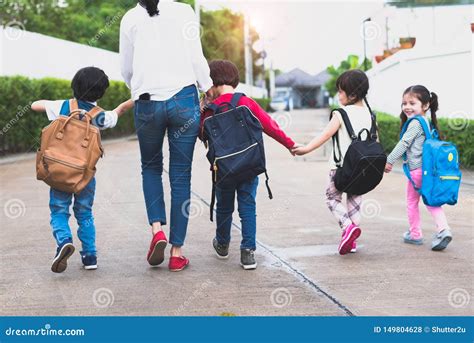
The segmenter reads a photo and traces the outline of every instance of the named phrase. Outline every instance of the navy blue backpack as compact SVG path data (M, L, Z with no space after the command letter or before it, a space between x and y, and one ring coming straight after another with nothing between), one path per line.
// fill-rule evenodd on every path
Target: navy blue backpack
M230 103L226 102L218 105L214 104L207 105L206 109L212 111L211 115L203 121L203 139L208 145L207 157L212 167L212 191L210 211L210 218L213 222L213 210L215 202L215 187L232 187L242 182L248 181L265 172L269 199L273 198L268 182L269 179L266 170L262 125L247 106L237 106L240 99L244 94L235 92Z

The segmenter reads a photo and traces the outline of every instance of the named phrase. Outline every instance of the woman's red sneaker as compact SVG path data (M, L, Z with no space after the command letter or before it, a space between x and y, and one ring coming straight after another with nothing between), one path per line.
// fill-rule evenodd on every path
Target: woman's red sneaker
M180 271L186 268L189 264L189 259L183 256L178 257L174 256L171 256L169 262L169 270L175 272Z
M167 244L167 240L164 232L160 230L153 236L147 256L147 260L150 265L155 266L161 264L164 260L164 252Z

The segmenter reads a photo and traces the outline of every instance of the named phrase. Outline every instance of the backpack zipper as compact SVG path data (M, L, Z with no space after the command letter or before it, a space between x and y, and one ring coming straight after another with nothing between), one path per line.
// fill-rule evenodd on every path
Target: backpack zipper
M442 180L460 180L460 177L456 176L440 176L438 177Z
M84 170L85 168L86 167L79 166L71 163L65 162L49 156L44 155L43 157L44 159L48 159L54 162L68 166L72 168L78 169L80 170Z
M214 178L215 182L217 182L217 169L218 171L217 162L218 160L234 156L242 153L248 150L257 145L258 145L258 142L255 142L255 143L240 151L236 152L226 155L218 157L216 157L214 161L213 167L214 173L215 171Z

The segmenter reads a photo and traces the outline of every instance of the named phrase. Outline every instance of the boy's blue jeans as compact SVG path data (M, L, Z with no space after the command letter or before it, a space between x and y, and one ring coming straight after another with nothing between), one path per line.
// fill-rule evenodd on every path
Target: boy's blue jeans
M92 208L94 199L96 182L94 177L85 188L78 194L73 194L50 188L50 199L51 223L53 234L58 246L68 239L72 240L72 235L69 223L70 214L69 209L74 197L73 212L79 226L78 231L78 237L82 244L82 248L81 255L96 255L95 234L95 230L94 219L92 213Z
M258 176L253 179L233 187L225 188L216 187L216 197L217 201L216 210L216 220L217 224L216 237L217 241L221 244L229 244L231 237L231 233L232 217L234 210L235 195L237 192L237 198L238 210L241 221L242 234L241 249L256 249L256 195L258 183Z
M159 222L163 225L167 224L162 180L163 166L163 143L165 135L168 135L169 151L169 177L171 189L170 238L170 243L174 246L183 246L186 235L189 215L191 183L191 171L194 149L199 130L200 120L199 98L196 87L192 85L184 88L170 99L162 101L139 100L135 102L135 125L140 147L143 189L149 223Z

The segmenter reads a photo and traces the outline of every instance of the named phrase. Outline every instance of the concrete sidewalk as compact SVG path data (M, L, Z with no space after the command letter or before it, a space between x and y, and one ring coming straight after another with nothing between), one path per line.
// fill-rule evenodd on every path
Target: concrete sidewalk
M145 257L151 235L148 230L142 193L138 141L117 141L106 146L106 156L98 165L96 199L94 207L99 255L99 269L95 271L82 270L78 252L72 255L67 272L53 275L49 267L56 249L49 225L48 187L35 180L34 160L28 159L0 166L1 193L0 268L0 315L324 315L473 315L473 213L474 187L462 185L459 205L445 208L455 237L446 251L437 254L428 248L434 224L422 208L426 245L409 247L400 240L407 226L404 197L405 180L402 174L389 174L375 191L366 196L363 208L364 217L358 253L345 256L336 254L340 231L325 205L324 198L328 170L327 147L307 157L292 157L287 150L274 141L266 139L268 167L274 199L269 201L264 186L260 187L258 198L258 270L245 272L238 266L240 233L238 217L234 217L233 241L229 261L216 259L211 244L215 226L209 220L210 175L204 147L198 142L195 153L190 221L184 253L192 261L189 269L180 273L170 273L165 266L150 269ZM327 111L307 110L277 116L297 142L306 142L327 122ZM164 174L166 200L169 205L168 179ZM71 220L71 227L76 230L75 222ZM76 248L81 248L76 238Z

